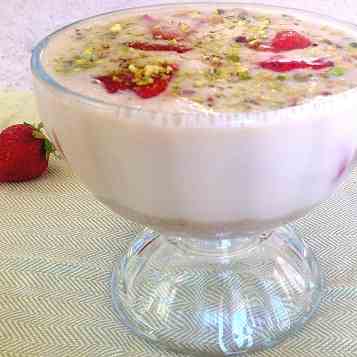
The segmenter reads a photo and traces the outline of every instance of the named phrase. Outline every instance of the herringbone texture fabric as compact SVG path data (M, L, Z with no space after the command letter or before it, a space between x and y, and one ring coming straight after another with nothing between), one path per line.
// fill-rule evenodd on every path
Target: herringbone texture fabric
M48 357L65 356L108 356L143 357L176 356L176 354L164 351L130 334L127 328L114 316L111 305L110 290L111 271L114 260L126 251L129 243L141 227L117 216L94 199L62 160L52 160L48 174L39 179L28 183L11 184L0 184L0 356L44 356ZM310 244L320 260L327 282L326 294L317 317L300 332L272 351L257 353L253 356L293 357L298 356L324 357L357 356L357 170L354 170L349 180L332 198L295 224L296 229ZM0 111L0 127L14 119L11 113L18 115L18 111L11 109L8 105L6 115ZM18 106L20 97L20 103L32 103L32 98L19 96L12 105ZM22 108L21 113L28 113L29 117L20 119L32 119L34 114Z

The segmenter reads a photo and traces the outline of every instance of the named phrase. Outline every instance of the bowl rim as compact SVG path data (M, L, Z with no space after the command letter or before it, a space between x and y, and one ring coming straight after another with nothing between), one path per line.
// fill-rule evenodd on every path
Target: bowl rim
M179 118L192 119L192 117L199 119L206 119L216 121L231 121L231 125L236 126L253 126L279 121L288 116L290 121L294 117L301 120L301 114L305 111L316 112L326 108L340 104L353 97L357 101L357 87L349 89L339 93L324 97L320 96L314 97L310 100L292 107L285 107L278 109L263 111L242 112L200 111L189 110L172 112L172 111L163 112L161 108L157 110L148 110L143 106L138 106L109 102L91 96L85 95L70 89L60 83L46 71L42 63L42 57L50 41L65 30L85 22L95 19L111 15L150 9L169 8L187 6L204 6L217 7L236 6L242 8L257 8L262 10L285 11L307 16L312 18L316 17L325 22L342 26L351 31L356 33L356 42L357 40L357 24L322 14L318 12L285 6L262 4L251 2L243 2L232 0L226 0L218 4L206 1L196 1L184 2L180 4L170 2L166 3L151 5L128 7L101 13L78 20L64 26L54 31L38 42L32 50L30 65L33 77L43 83L48 85L60 93L71 97L87 104L103 107L115 110L126 110L128 115L132 111L150 114L150 120L155 120L159 113L165 116L166 121L171 117L176 120Z

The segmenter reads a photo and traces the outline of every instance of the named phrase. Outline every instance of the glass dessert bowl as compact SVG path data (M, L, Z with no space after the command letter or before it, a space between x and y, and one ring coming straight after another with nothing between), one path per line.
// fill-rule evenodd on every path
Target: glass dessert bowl
M98 16L69 26L47 37L33 51L32 68L40 115L50 135L63 155L95 197L120 215L147 227L132 244L127 254L116 263L113 274L113 304L116 311L137 334L176 350L216 354L233 355L273 346L304 325L318 307L322 289L322 281L318 263L307 245L286 224L304 215L333 192L346 175L357 146L357 123L353 111L357 97L357 89L351 89L288 107L258 111L183 110L162 100L150 105L126 102L116 103L98 95L101 86L91 88L93 95L79 88L74 89L65 79L61 82L48 68L48 53L66 45L57 41L63 33L73 30L81 37L79 27L119 17L137 15L151 19L146 13L170 9L182 10L182 6L169 5L125 10ZM354 26L312 13L293 9L231 3L221 4L217 16L233 6L246 11L262 11L297 16L327 25L356 37L357 32ZM214 8L207 4L185 4L185 9ZM166 76L176 69L172 64ZM113 32L122 28L112 25ZM171 37L169 46L176 44Z

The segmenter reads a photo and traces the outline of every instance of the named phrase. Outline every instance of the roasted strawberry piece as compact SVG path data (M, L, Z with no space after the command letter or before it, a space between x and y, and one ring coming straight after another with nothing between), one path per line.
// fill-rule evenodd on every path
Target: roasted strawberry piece
M120 74L114 74L96 77L96 78L110 94L116 93L120 90L132 90L139 96L143 98L150 98L158 95L165 91L173 75L179 68L177 64L168 64L160 68L160 67L153 65L149 65L139 68L134 65L127 68L127 71ZM149 84L142 84L143 82L145 82Z
M115 93L119 91L120 90L126 90L131 88L133 84L132 83L132 77L130 73L125 73L127 74L118 75L114 75L100 76L96 77L97 80L101 82L101 83L107 91L109 93Z
M143 86L135 86L134 85L133 90L136 94L142 98L151 98L159 95L166 90L170 80L171 80L171 76L167 78L156 78L152 84L150 84Z
M132 90L139 96L142 98L151 98L159 95L167 89L168 85L172 78L172 77L179 67L175 64L170 64L169 67L171 68L171 72L163 76L154 78L152 83L145 85L140 85L142 86L137 85L133 86Z
M325 59L316 59L308 63L312 69L317 70L332 67L335 65L333 61Z
M128 43L129 47L146 51L173 51L179 53L184 53L189 51L193 49L192 48L183 46L183 45L162 44L157 43L137 42L132 42Z
M260 51L283 52L298 49L303 49L308 47L312 45L312 42L306 37L302 35L295 31L282 31L277 33L273 39L271 43L258 41L259 40L252 41L248 43L248 47Z
M291 71L297 69L302 69L309 68L314 70L325 69L323 68L333 67L334 63L332 61L325 59L316 59L311 61L300 59L291 59L280 56L275 56L267 60L259 63L262 68L271 70L275 72L286 72Z
M275 52L287 51L292 50L299 49L303 49L308 47L312 44L309 38L302 35L295 31L282 31L277 33L272 42L272 46Z

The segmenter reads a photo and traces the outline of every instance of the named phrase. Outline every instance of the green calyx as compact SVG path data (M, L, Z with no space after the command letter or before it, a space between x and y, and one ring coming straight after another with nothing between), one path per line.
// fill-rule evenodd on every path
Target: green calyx
M52 153L56 156L57 156L55 147L52 143L47 137L44 132L44 127L42 122L36 125L30 124L26 122L23 123L26 125L30 125L33 129L33 130L32 134L34 138L39 139L43 141L43 147L46 155L46 159L47 161Z

